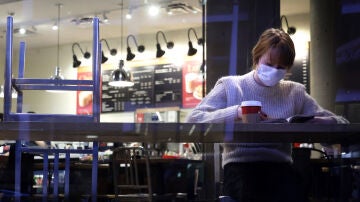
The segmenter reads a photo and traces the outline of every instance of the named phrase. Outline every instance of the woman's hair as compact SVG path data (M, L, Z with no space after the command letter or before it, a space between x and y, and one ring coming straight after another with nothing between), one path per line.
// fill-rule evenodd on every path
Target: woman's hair
M270 50L272 50L270 54L270 60L273 60L274 55L277 63L289 68L293 65L295 56L295 51L294 44L292 40L289 35L282 30L278 29L271 28L264 31L260 36L258 41L252 50L252 54L253 68L257 67L260 58Z

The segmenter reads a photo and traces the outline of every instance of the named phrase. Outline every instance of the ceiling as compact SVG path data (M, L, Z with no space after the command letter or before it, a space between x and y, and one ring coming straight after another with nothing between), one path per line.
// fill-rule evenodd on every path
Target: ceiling
M86 41L92 40L92 27L90 21L92 17L97 16L104 21L104 12L109 20L108 22L102 22L100 26L100 37L108 39L120 37L121 29L121 7L123 7L123 16L131 11L133 18L129 20L123 19L124 30L123 31L125 36L131 34L136 35L148 33L155 33L160 30L165 31L185 29L201 26L202 17L201 8L201 0L125 0L122 6L122 0L22 0L0 0L0 45L4 47L5 41L6 21L7 15L13 15L14 19L14 30L24 26L29 32L23 37L18 34L14 34L14 42L25 41L28 47L32 48L37 47L54 46L57 42L57 32L50 28L57 22L58 14L58 3L62 4L60 11L60 36L59 40L61 44ZM296 0L281 0L281 14L289 15L299 13L304 13L309 12L309 0L299 2ZM147 12L148 5L156 4L161 6L160 15L156 16L149 16ZM171 16L167 14L167 8L174 12ZM198 11L196 14L192 11Z

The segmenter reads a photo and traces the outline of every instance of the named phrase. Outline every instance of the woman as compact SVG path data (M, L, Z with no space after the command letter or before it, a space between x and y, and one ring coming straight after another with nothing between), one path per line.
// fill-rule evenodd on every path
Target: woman
M340 123L349 123L346 119L324 109L307 93L303 85L295 82L282 80L293 64L295 56L294 44L288 34L281 30L272 28L264 31L252 51L253 61L253 70L245 75L224 77L218 80L214 87L209 93L187 117L187 122L206 122L219 123L229 121L241 121L242 115L240 105L242 101L255 100L262 102L262 111L260 115L262 120L270 119L282 119L299 114L315 116L308 122L333 124ZM252 201L305 201L306 199L298 180L292 168L291 147L291 143L234 143L223 145L222 164L224 171L224 195L230 196L234 199L241 202Z

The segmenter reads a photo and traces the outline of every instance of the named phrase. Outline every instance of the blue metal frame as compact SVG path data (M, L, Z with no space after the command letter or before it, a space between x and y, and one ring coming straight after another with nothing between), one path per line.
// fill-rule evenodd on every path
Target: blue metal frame
M82 122L87 121L91 121L90 118L94 122L100 122L100 84L101 72L99 54L100 56L101 48L99 37L99 22L98 18L94 18L93 35L93 49L92 80L62 80L44 79L24 78L25 64L25 53L26 47L25 42L20 42L19 65L18 78L12 78L12 73L13 37L12 33L13 27L13 16L7 17L6 50L5 73L4 75L5 79L4 86L4 121L39 121L39 119L61 122L69 122L78 121ZM93 115L53 114L32 114L22 113L22 90L50 90L73 91L93 91ZM14 88L18 93L16 114L11 112L12 104L11 105L12 88ZM62 120L56 120L60 118ZM86 120L81 120L83 118Z
M20 42L19 57L19 65L18 78L12 78L13 42L13 17L9 16L7 19L6 44L6 56L4 78L4 122L24 122L24 127L26 127L26 122L100 122L100 86L101 68L100 59L101 47L99 33L99 19L94 17L93 26L93 41L92 80L64 80L42 79L34 79L24 78L25 64L25 54L26 46L24 42ZM22 113L23 94L23 90L40 90L93 91L93 111L92 115L56 114L38 114ZM43 178L47 179L48 173L48 154L54 154L54 188L53 192L55 199L58 194L58 173L59 153L66 153L65 178L65 197L69 197L69 182L70 160L70 153L90 153L93 155L92 170L92 186L91 195L92 201L96 201L97 191L98 141L93 141L93 149L83 150L46 149L39 149L22 147L21 138L16 141L15 156L15 201L21 201L21 152L41 153L44 157ZM14 88L18 93L17 102L16 114L11 112L12 89ZM43 201L47 201L47 180L44 180L43 183ZM18 134L22 137L27 137L27 134Z

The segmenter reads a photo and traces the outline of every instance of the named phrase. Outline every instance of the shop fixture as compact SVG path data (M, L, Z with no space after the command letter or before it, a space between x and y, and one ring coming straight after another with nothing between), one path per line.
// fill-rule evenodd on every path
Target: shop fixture
M4 114L3 123L16 122L23 123L36 122L40 124L57 122L62 123L79 122L96 123L100 122L100 112L101 108L100 101L100 82L101 74L99 58L101 48L99 37L99 22L98 18L94 18L93 37L92 79L88 80L71 80L59 79L62 77L58 77L47 79L24 78L25 66L25 51L26 49L25 42L20 42L19 53L18 77L13 78L12 74L13 60L13 19L10 15L7 19L6 40L6 51L4 77ZM22 153L36 153L43 156L43 179L52 179L53 183L52 188L48 190L49 185L47 180L43 180L42 185L42 201L47 201L49 195L48 191L52 190L51 196L55 196L55 200L59 195L59 154L65 154L64 198L68 200L70 193L70 154L74 153L83 154L93 154L92 166L91 195L92 201L96 202L97 189L98 143L93 137L89 137L89 141L93 141L93 148L81 150L75 149L39 148L27 147L23 147L21 140L26 140L26 135L21 138L16 140L15 149L15 182L14 180L15 201L20 201L22 195L21 192L21 157ZM23 113L23 90L41 90L64 91L89 91L93 93L92 106L92 114L67 114ZM50 154L54 155L53 174L54 177L49 177L48 156ZM12 111L12 87L17 90L16 111ZM57 3L59 14L61 5ZM58 66L56 76L59 76Z
M282 15L280 19L281 27L282 30L284 30L282 24L283 20L285 20L285 22L287 30L286 30L289 35L292 35L296 33L296 28L293 26L291 26L289 27L288 21L286 16L284 15Z
M110 55L115 56L117 54L117 50L115 49L110 49L109 45L106 39L101 39L100 42L105 42L105 44L107 48L110 53ZM101 53L102 55L101 62L102 64L106 62L108 59L104 54L103 50Z
M150 151L146 150L141 146L137 147L118 147L113 150L112 161L112 172L114 188L114 201L175 201L177 200L184 201L187 199L187 195L183 193L182 194L172 193L154 193L154 184L159 183L154 180L152 175L154 171L151 166Z
M130 87L134 85L135 84L131 81L131 77L130 72L126 71L124 68L124 60L120 58L118 69L115 69L111 74L110 81L109 79L109 84L110 86L121 87ZM120 57L122 58L123 42L123 0L121 2L121 38Z
M188 45L189 47L187 55L190 56L192 56L196 54L197 53L197 49L194 48L192 42L190 38L190 35L191 31L193 32L196 38L198 45L203 45L204 42L202 38L198 38L197 34L194 28L189 28L188 31L188 42L189 40Z
M128 35L127 40L127 55L126 59L127 61L131 61L133 58L134 60L135 54L133 54L129 45L129 39L132 38L137 48L138 52L142 53L143 51L144 53L145 47L142 45L138 45L138 44L134 35Z
M178 13L184 14L182 13L195 14L201 12L201 9L195 7L188 4L189 3L181 2L182 3L178 2L174 1L175 2L170 2L165 8L168 14L180 14ZM199 1L200 3L203 1Z
M88 51L84 52L79 43L75 43L72 45L73 61L73 67L76 68L80 66L81 65L81 61L79 61L75 53L74 48L77 46L80 50L83 55L84 58L88 59L92 56L91 55Z
M156 47L157 51L156 52L156 58L158 58L162 57L165 53L165 51L161 49L161 48L158 37L160 33L162 35L168 49L172 49L174 47L174 43L171 41L168 42L164 33L165 32L159 31L156 34L156 43L157 41Z
M17 97L17 92L13 87L12 89L12 94L11 92L12 96L11 94L12 99L16 99ZM0 87L0 98L4 98L4 87L2 84Z
M109 21L108 16L107 18L106 12L103 12L103 21L104 23L108 23Z
M112 166L114 187L115 201L121 201L121 199L130 197L135 200L150 201L154 200L153 197L153 188L151 183L150 158L148 152L142 147L118 147L113 150L112 161ZM122 173L124 173L122 178L119 178L120 168ZM124 190L122 189L129 191L126 194L120 191ZM145 171L140 171L141 167L145 168ZM145 162L145 167L140 164L144 164ZM146 180L141 180L142 177Z

